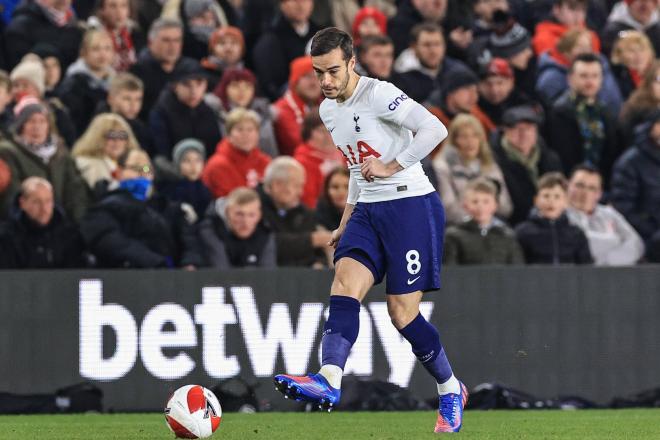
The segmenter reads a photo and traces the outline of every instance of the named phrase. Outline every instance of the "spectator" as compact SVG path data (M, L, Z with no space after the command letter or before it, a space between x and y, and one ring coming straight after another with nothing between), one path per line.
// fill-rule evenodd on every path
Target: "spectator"
M0 159L0 197L9 187L11 183L11 177L12 175L11 170L8 165L4 160Z
M148 36L148 46L138 54L138 61L129 70L143 81L145 87L142 108L139 116L143 121L147 120L149 113L162 91L168 83L179 75L181 71L189 71L197 65L195 60L181 56L183 37L183 29L180 21L169 19L158 19L151 26Z
M59 96L59 88L63 75L61 61L61 54L59 49L48 42L39 42L29 51L35 54L41 58L45 73L44 82L45 87L44 96L47 99L55 98Z
M395 52L397 56L408 46L409 40L408 38L414 26L420 23L425 22L432 23L439 26L446 17L448 0L404 0L399 3L398 9L395 15L389 19L387 26L389 36L393 39L395 47Z
M227 69L220 83L213 92L213 94L205 97L206 102L217 112L223 138L227 134L224 129L228 113L235 108L241 108L253 110L259 115L261 121L259 131L260 147L262 151L272 157L277 156L279 152L269 103L267 99L255 96L257 88L257 80L253 73L247 69Z
M610 111L609 105L597 97L603 83L603 70L598 57L592 54L578 55L571 65L568 78L569 88L554 104L549 113L548 130L550 147L557 152L561 160L564 172L568 173L578 164L586 162L602 170L605 187L609 189L609 178L614 162L620 153L616 120Z
M356 47L360 47L362 43L362 39L366 37L379 36L385 36L387 33L387 16L376 7L366 6L359 10L355 16L351 29L354 44Z
M502 132L497 134L492 145L495 158L503 173L505 182L513 203L513 211L508 223L515 225L528 217L536 191L538 177L544 173L561 170L561 163L556 153L546 147L543 139L539 136L538 127L540 123L540 115L531 107L525 106L508 109L503 116L503 127Z
M524 253L527 264L589 264L593 263L587 238L580 228L569 223L566 213L567 203L567 181L561 173L552 172L542 175L538 182L538 189L534 202L536 208L530 215L528 220L519 224L516 228L516 234Z
M306 47L309 41L320 28L310 20L314 4L312 0L280 0L279 5L279 13L270 28L260 37L255 46L252 55L252 62L264 95L272 101L278 99L283 93L288 77L290 88L293 63L295 59L304 55Z
M59 96L63 103L67 106L78 133L83 133L89 124L98 104L106 99L109 83L115 73L112 64L114 56L113 44L109 34L104 30L93 30L86 31L83 39L79 59L68 68L59 90Z
M140 149L140 146L135 138L129 125L120 116L109 113L96 115L85 132L73 147L72 154L78 169L89 188L97 196L103 193L111 183L117 182L117 160L129 149Z
M150 113L149 124L154 137L154 147L155 153L171 161L174 144L183 139L192 137L198 139L204 143L208 156L212 154L217 143L221 136L219 124L216 116L212 109L203 101L207 88L207 81L201 66L197 65L180 68L178 74L160 96Z
M231 111L227 117L226 124L227 135L218 145L215 153L209 158L202 175L203 182L210 190L214 198L225 196L238 187L254 188L263 180L265 169L272 159L259 149L259 116L252 110L238 108Z
M474 38L488 37L494 30L495 25L494 16L496 11L510 12L510 6L508 0L477 0L473 2L473 13L475 17L474 24L472 28Z
M448 77L456 72L468 69L462 62L446 56L446 43L440 26L429 23L424 23L414 26L411 35L412 41L410 50L406 50L395 62L395 70L401 74L400 85L409 97L419 102L424 102L434 90L440 93L444 90L444 84Z
M393 44L390 38L386 36L371 36L363 38L358 53L358 60L359 66L356 67L362 75L397 84L403 82L400 74L393 72L394 54L394 49Z
M638 135L636 144L630 148L619 158L614 166L612 177L611 203L624 216L647 243L660 229L660 170L660 109L648 118L647 122L638 127Z
M482 177L494 182L498 189L496 197L498 216L506 220L512 212L513 206L501 170L494 160L482 126L477 118L467 113L456 116L449 126L449 133L446 144L440 153L435 158L433 162L439 186L439 191L446 213L446 222L457 224L464 220L466 214L463 196L470 182L477 178Z
M9 188L0 196L0 216L9 212L10 203L15 195L20 189L20 182L29 177L34 176L47 179L53 187L56 202L63 207L68 217L78 222L87 208L88 198L86 186L81 178L73 160L63 142L52 130L49 109L34 97L26 97L18 103L14 109L13 137L0 142L0 156L10 167L12 174L12 181Z
M141 148L148 152L150 156L155 156L153 136L148 126L141 121L138 116L142 107L144 92L143 82L139 78L132 74L127 72L123 72L116 75L110 82L107 98L107 102L100 104L97 108L97 113L103 113L110 112L120 115L129 125Z
M533 104L531 98L523 92L515 87L515 79L513 71L507 61L501 58L494 58L480 71L480 80L478 86L479 97L478 106L490 119L495 125L500 125L502 116L507 109L517 106Z
M72 145L76 139L76 129L72 120L67 110L59 98L51 98L45 99L45 78L46 74L42 60L37 56L33 54L28 54L24 58L11 72L10 77L12 84L12 91L14 103L18 103L23 98L27 96L33 97L39 100L45 100L44 104L48 106L50 113L54 119L56 133L62 137L67 145Z
M634 128L660 108L660 67L660 60L656 60L644 76L642 83L638 89L633 92L623 107L620 117L620 125L625 145L630 145L634 143Z
M212 199L210 191L201 180L206 154L205 146L197 139L189 138L178 141L173 150L173 164L178 177L166 180L158 184L159 192L170 200L182 203L187 212L189 223L195 223L203 217Z
M49 269L85 267L84 244L78 228L68 220L62 210L55 206L52 186L46 179L39 177L29 177L21 183L21 189L17 201L17 206L9 221L0 226L0 269Z
M278 157L267 167L264 179L264 194L262 203L265 221L275 233L278 266L303 266L319 268L327 266L329 249L328 244L332 233L320 227L313 212L307 209L301 202L305 178L304 168L294 159L290 157Z
M280 154L293 156L296 146L302 142L301 135L301 129L304 117L312 107L318 106L321 96L321 89L313 71L311 57L305 56L296 59L291 63L289 81L289 87L286 93L273 104L274 122L274 127Z
M588 240L590 249L596 265L609 266L634 265L644 254L644 244L640 237L620 213L610 206L597 204L602 196L602 177L596 168L586 165L576 167L569 182L568 191L568 198L569 206L567 210L569 221L582 229Z
M209 83L209 89L214 90L220 81L225 71L229 69L243 69L244 65L243 60L245 53L245 42L241 30L232 26L218 28L212 33L209 39L208 52L208 56L201 61L201 64L206 71Z
M11 81L6 72L0 70L0 140L9 136L9 128L12 118L9 106L12 100L11 89Z
M354 0L334 0L330 2L332 16L331 20L337 28L350 34L353 30L353 26L358 12L365 7L372 7L384 13L387 18L391 17L396 14L398 0L366 0L362 1Z
M100 0L96 2L95 15L89 18L88 23L93 27L99 27L105 29L111 38L115 54L112 66L116 71L121 72L127 71L137 60L137 52L143 48L146 43L144 34L136 22L131 19L133 6L130 0Z
M330 133L325 127L319 115L318 109L314 108L305 116L302 127L302 143L295 148L294 158L304 167L306 178L302 197L302 201L309 209L315 209L323 189L325 178L331 170L344 164L344 158L336 147Z
M644 75L652 68L655 57L655 53L652 45L648 38L644 33L637 31L628 31L623 33L615 42L611 57L612 69L624 99L627 99L633 91L641 85Z
M192 269L201 265L202 261L196 236L193 228L186 220L181 205L154 194L152 189L153 169L148 156L144 151L133 149L125 152L118 160L118 188L107 193L97 204L92 207L81 223L81 232L87 245L96 258L98 266L104 268L164 268L181 267Z
M235 188L225 199L219 199L210 206L206 216L199 226L199 234L206 258L207 263L212 267L218 269L224 269L250 267L275 268L277 251L274 234L266 227L262 221L261 201L258 194L255 190L246 188Z
M573 62L579 57L585 55L592 55L600 61L603 72L603 87L599 90L598 95L600 100L607 103L608 107L612 109L613 114L618 115L623 99L616 80L605 57L594 53L590 37L586 30L573 30L568 32L559 40L558 45L554 50L542 55L538 64L538 75L535 86L536 92L547 110L548 110L568 87L568 71Z
M182 15L182 19L184 23L184 33L183 54L193 59L200 60L208 53L209 42L211 35L221 24L221 19L220 15L224 14L215 0L181 0Z
M658 10L659 5L658 0L625 0L616 4L613 9L602 32L603 47L606 54L610 53L621 32L628 30L637 30L645 33L654 46L655 53L660 55L660 16Z
M548 20L544 20L536 25L532 44L537 57L555 48L558 42L568 30L581 29L588 33L591 44L595 53L600 53L600 41L597 34L586 27L586 18L587 14L588 0L555 0L552 7L551 14Z
M495 184L490 180L482 178L478 178L468 183L462 196L464 209L468 215L459 225L447 227L444 245L443 263L450 264L523 264L524 260L522 252L514 232L494 215L498 208L497 198L498 190Z
M62 57L62 68L66 69L78 56L82 33L71 6L71 0L35 0L22 2L15 10L12 19L6 27L4 36L8 59L8 65L12 67L18 64L23 57L39 42L49 42L60 50Z
M348 169L342 166L334 169L327 175L324 184L323 191L317 205L316 210L317 219L321 226L331 231L333 231L338 228L345 208L348 193L349 173Z
M444 81L442 91L436 90L430 97L426 104L432 114L433 114L446 126L450 125L451 121L459 114L470 114L477 118L482 125L485 132L489 134L495 130L496 126L484 112L478 107L478 96L477 85L479 81L478 77L470 70L466 68L462 70L457 70L448 75Z

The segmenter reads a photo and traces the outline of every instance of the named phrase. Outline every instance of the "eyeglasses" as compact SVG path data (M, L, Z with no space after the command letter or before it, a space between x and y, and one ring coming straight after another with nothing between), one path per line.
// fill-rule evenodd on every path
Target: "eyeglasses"
M153 168L149 165L127 165L123 168L130 170L131 170L143 175L152 175L154 172Z
M128 140L129 137L127 132L122 130L110 130L104 134L106 139L121 140Z

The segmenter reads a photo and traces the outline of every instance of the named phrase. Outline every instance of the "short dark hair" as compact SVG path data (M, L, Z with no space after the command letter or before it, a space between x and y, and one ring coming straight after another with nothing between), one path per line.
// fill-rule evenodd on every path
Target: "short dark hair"
M544 189L550 189L559 186L566 193L568 189L568 184L567 180L563 174L559 172L549 172L542 175L539 179L537 185L537 194Z
M302 131L301 129L302 140L305 142L309 140L314 129L318 127L323 125L322 121L319 114L318 107L315 107L308 112L304 117L302 124Z
M569 73L573 73L575 66L578 62L589 63L598 63L602 68L602 64L599 56L593 53L585 53L579 55L572 61L569 69Z
M479 177L470 181L469 181L465 188L464 195L471 191L490 195L494 197L497 202L499 194L499 189L497 184L492 180L488 178L483 177Z
M360 43L359 50L360 53L365 53L373 47L380 46L386 46L393 45L393 41L389 36L383 35L370 35L362 38Z
M600 170L595 165L588 163L584 162L586 163L581 163L577 165L571 170L570 176L571 180L575 175L576 173L581 171L585 172L589 174L596 174L600 177L602 178L602 176Z
M565 5L572 9L583 8L583 9L587 9L588 5L588 0L555 0L553 7L554 6L560 6Z
M350 60L353 56L353 42L351 36L347 33L335 27L328 27L316 32L312 39L310 53L311 56L320 56L328 53L337 48L341 49L343 57L342 58L346 61Z
M433 33L438 33L444 38L443 30L441 26L434 23L428 22L423 22L416 25L411 29L410 36L410 42L415 43L417 42L422 32Z

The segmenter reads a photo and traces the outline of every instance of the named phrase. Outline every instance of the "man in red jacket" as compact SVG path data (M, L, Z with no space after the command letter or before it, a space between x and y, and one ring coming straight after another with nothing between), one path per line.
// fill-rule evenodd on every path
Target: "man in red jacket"
M319 84L314 74L310 56L295 58L290 64L289 87L286 93L273 104L274 116L274 126L280 154L292 156L297 146L302 143L301 130L304 116L309 112L310 108L319 105L321 93Z
M334 144L329 132L325 127L319 115L318 108L313 108L304 118L301 132L303 141L295 150L294 158L305 168L306 178L302 198L302 202L311 209L315 209L319 197L323 189L325 177L335 168L345 164L344 158Z
M228 135L218 145L216 151L207 162L202 175L202 181L210 190L214 198L224 197L237 187L245 187L254 188L262 181L265 169L272 159L258 148L259 138L259 129L260 123L259 116L252 110L237 108L230 112L226 121L226 131Z
M533 50L537 56L554 48L561 37L568 31L575 28L581 28L586 29L586 17L588 4L588 0L556 0L552 8L551 16L548 19L537 24L532 41ZM594 52L600 53L600 41L598 35L594 32L590 30Z

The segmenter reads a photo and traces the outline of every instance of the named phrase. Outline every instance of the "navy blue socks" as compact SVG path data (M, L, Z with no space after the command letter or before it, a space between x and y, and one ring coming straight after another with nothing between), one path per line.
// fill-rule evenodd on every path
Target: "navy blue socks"
M440 341L439 333L433 325L427 321L420 313L416 318L405 327L399 331L412 346L412 350L415 355L434 378L438 384L446 383L452 376L452 370Z
M343 370L351 349L357 338L359 329L359 324L360 302L352 297L333 295L330 298L330 307L328 320L325 324L322 341L322 365L330 364L337 366Z

